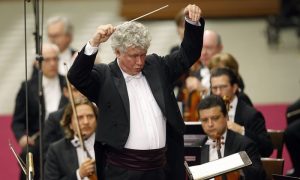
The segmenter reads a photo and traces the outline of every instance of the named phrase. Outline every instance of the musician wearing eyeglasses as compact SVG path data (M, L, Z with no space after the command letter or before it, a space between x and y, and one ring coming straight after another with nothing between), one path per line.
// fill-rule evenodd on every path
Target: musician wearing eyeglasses
M229 102L229 107L228 114L229 120L227 123L228 129L232 130L253 140L257 145L260 153L262 157L266 157L270 156L273 150L273 146L270 137L267 132L264 118L261 112L260 112L243 101L242 98L237 96L238 87L237 82L237 78L233 71L227 68L218 68L211 71L211 80L210 78L211 86L211 93L218 96L227 98Z

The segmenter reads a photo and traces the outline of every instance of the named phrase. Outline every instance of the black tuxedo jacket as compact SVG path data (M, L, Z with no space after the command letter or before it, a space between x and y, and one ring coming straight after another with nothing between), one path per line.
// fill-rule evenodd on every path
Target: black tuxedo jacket
M246 137L234 132L230 130L227 131L225 146L224 153L224 157L242 151L246 151L253 164L249 166L242 169L245 176L246 180L264 180L265 178L265 173L260 159L260 155L257 148L256 144L250 139ZM205 144L207 140L207 136L200 144L202 145L201 152L201 164L208 162L209 162L209 145L205 145Z
M39 106L38 85L38 79L36 76L35 78L31 78L28 82L28 113L29 127L28 131L30 136L39 131ZM26 134L26 113L25 106L26 102L25 86L25 82L22 82L21 88L19 90L16 98L16 102L14 111L13 115L12 128L16 138L18 140L24 135ZM65 105L68 100L62 94L60 102L58 109L59 108ZM65 80L63 76L59 76L60 86L62 92L63 84ZM45 109L41 110L45 116ZM44 100L43 103L43 108L44 106Z
M76 171L79 167L77 154L76 149L71 143L69 139L64 138L50 145L49 150L48 150L45 164L44 175L44 179L47 180L77 180L76 173Z
M204 20L200 19L201 26L196 26L186 23L184 38L180 50L164 57L161 57L155 54L147 55L145 65L142 72L146 78L154 97L167 121L167 130L166 145L168 149L166 155L167 156L168 174L170 179L184 179L183 152L183 139L184 125L173 90L173 83L200 57L203 39ZM96 54L89 56L85 55L83 49L77 57L68 74L68 78L73 85L93 102L95 102L100 110L96 135L95 145L99 142L119 149L123 148L128 138L130 127L129 100L125 80L119 67L116 60L108 65L104 64L99 64L94 66L94 62ZM99 168L104 164L99 164L101 160L99 153L100 149L95 149L96 153L97 173L100 178L102 173Z
M254 108L248 105L244 102L238 98L238 102L235 115L234 120L238 125L244 126L245 130L245 135L254 141L258 146L259 151L262 157L267 157L271 155L273 150L273 146L270 137L267 132L265 124L265 120L261 112L258 111Z
M49 114L48 118L45 123L44 126L44 130L43 139L44 145L43 150L44 148L44 152L46 155L49 146L50 144L63 138L64 136L64 131L62 127L60 126L60 122L62 118L64 113L65 107L63 107L56 111Z

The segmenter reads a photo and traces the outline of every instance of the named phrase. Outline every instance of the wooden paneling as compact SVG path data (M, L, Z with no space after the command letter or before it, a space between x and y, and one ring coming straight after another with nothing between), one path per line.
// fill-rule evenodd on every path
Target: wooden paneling
M279 0L199 0L197 1L185 0L126 0L121 0L121 16L127 19L132 19L158 8L168 4L169 7L160 11L143 18L148 20L157 19L173 19L177 12L188 4L196 4L202 8L204 17L212 18L227 17L244 17L263 16L267 15L276 14L279 10Z

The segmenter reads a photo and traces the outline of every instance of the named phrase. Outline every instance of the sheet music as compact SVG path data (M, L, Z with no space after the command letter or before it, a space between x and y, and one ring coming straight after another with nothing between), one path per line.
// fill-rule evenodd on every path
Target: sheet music
M199 180L211 178L231 171L236 170L249 165L253 163L251 161L249 158L246 153L247 152L242 152L233 154L217 160L206 163L201 165L193 166L189 167L189 169L195 180Z

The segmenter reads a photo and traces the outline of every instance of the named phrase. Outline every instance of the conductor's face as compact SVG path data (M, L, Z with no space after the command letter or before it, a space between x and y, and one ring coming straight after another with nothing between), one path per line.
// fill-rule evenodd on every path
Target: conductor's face
M130 48L132 47L128 48L123 52L119 50L116 50L116 55L119 61L120 68L125 72L130 75L135 75L142 71L143 68L145 63L145 59L147 51L143 49L139 48Z
M215 139L215 137L222 135L225 131L227 127L227 116L224 116L221 110L221 107L218 106L207 109L204 109L199 111L200 116L200 120L202 124L202 127L204 131L210 138Z

